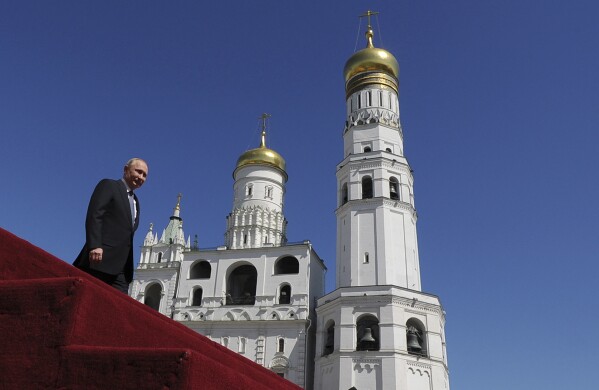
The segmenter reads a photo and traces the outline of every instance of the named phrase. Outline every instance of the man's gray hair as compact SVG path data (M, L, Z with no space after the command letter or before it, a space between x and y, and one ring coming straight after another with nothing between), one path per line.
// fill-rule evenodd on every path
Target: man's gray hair
M127 161L126 166L129 167L135 162L137 161L141 161L145 163L145 160L144 160L140 158L134 157L136 158L131 158L131 159ZM146 164L147 166L147 163Z

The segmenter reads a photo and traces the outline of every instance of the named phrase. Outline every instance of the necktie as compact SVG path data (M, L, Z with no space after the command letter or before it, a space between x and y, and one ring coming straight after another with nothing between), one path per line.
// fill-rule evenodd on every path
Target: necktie
M135 204L134 200L133 191L128 191L128 196L130 207L132 219L132 225L136 224L135 223L136 213Z

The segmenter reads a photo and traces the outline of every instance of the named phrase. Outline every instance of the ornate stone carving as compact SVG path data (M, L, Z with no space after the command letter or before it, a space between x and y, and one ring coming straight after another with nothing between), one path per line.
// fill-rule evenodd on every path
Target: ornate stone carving
M381 108L368 108L353 112L348 117L346 121L345 132L355 126L378 123L400 130L400 125L399 116L395 113L389 110Z

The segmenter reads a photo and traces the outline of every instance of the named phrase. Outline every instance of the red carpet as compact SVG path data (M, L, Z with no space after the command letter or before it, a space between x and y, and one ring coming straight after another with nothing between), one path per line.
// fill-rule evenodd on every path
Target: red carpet
M0 388L15 389L227 389L299 389L299 387L279 377L274 373L215 343L108 286L38 248L0 228L0 346Z

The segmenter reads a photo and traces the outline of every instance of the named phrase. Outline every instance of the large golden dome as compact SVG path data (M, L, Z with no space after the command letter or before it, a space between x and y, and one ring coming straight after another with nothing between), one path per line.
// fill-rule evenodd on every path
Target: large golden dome
M235 171L245 166L253 164L260 165L269 165L281 170L284 175L286 181L287 177L285 169L286 166L285 161L281 155L275 151L266 147L265 142L265 130L262 133L261 145L257 148L246 151L238 159Z
M344 72L345 80L346 82L357 74L364 72L378 71L390 74L397 79L399 76L399 65L395 57L389 52L383 49L375 48L372 41L372 38L374 34L369 25L366 33L367 41L367 47L357 52L349 58L345 65Z

